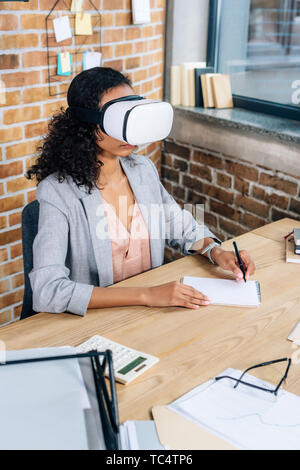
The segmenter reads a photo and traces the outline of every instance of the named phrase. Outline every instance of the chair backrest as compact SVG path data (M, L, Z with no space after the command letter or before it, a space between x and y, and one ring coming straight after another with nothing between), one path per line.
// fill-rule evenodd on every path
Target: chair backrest
M23 254L24 272L25 284L21 319L29 317L37 313L32 309L32 290L28 274L33 269L33 242L38 232L39 206L39 202L35 200L25 206L22 212L22 236Z

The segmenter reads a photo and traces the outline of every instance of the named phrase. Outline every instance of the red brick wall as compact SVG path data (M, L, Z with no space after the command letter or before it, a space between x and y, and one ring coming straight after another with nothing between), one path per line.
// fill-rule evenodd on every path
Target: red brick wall
M165 144L164 152L162 158L162 173L164 185L180 204L189 203L205 204L205 222L214 233L224 240L244 233L276 220L286 217L291 217L300 220L300 180L294 176L248 162L217 153L213 153L206 149L198 148L169 140ZM175 253L168 249L167 258L172 259Z
M35 198L35 183L24 178L24 174L34 159L35 149L42 135L46 133L49 116L61 106L66 106L65 96L49 96L47 77L48 77L46 47L45 17L55 2L54 0L30 0L29 3L17 2L0 2L0 78L5 86L6 104L0 104L1 117L0 140L0 325L18 318L20 313L23 295L23 268L20 221L22 208ZM114 67L129 75L133 82L135 92L151 98L162 98L163 76L165 0L151 0L151 24L137 26L131 24L130 0L93 0L94 4L101 12L103 65ZM161 150L160 144L152 144L141 149L141 154L150 156L159 166ZM97 48L98 42L93 45L94 37L88 39L89 47ZM53 90L67 89L67 85L53 85ZM59 5L71 5L71 0L67 0ZM85 0L84 9L89 8L89 3Z

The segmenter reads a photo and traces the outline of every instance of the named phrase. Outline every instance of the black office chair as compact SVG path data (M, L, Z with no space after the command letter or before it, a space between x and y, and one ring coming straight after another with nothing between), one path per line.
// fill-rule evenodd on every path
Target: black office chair
M33 269L33 242L38 232L39 206L39 202L36 199L25 206L22 212L22 233L23 255L24 270L25 284L23 302L22 310L20 320L34 315L39 312L35 312L32 307L32 290L28 274Z

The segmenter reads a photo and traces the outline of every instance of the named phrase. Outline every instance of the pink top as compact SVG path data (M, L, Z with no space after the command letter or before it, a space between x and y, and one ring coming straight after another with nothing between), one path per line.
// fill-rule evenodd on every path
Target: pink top
M107 219L112 248L113 273L114 277L114 283L118 282L151 269L151 262L149 236L148 230L139 207L136 200L133 209L132 220L129 232L118 217L113 207L102 198Z

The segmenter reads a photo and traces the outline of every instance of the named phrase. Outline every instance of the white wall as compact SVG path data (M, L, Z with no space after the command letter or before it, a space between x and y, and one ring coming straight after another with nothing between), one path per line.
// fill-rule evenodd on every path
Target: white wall
M193 61L206 61L207 30L208 24L208 20L209 0L170 0L173 4L173 38L172 57L171 61L172 65L178 65L184 62Z

